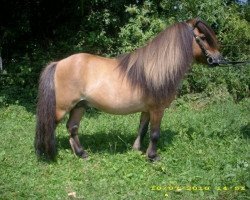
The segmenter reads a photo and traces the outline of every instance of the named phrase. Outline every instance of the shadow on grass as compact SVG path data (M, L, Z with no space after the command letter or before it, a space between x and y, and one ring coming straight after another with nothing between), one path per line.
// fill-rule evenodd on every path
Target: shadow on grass
M90 152L95 153L100 153L117 154L124 153L132 149L132 146L137 135L129 134L124 135L119 133L119 130L112 130L108 133L104 132L96 132L95 134L91 135L85 135L80 133L79 136L80 141L84 148L85 149ZM172 144L174 136L176 135L176 133L170 130L165 130L161 132L161 136L158 145L157 144L158 149L162 150L166 148L167 146ZM69 142L69 138L66 136L61 136L57 138L57 142L59 150L62 149L71 149ZM144 139L142 146L142 151L145 153L149 143L149 139L148 134Z

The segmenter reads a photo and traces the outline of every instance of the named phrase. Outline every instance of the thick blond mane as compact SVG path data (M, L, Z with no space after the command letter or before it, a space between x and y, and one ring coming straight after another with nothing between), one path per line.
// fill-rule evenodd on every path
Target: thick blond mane
M160 100L165 98L169 95L176 91L181 79L191 64L193 58L192 45L193 36L188 26L184 21L173 25L161 32L150 42L145 46L134 51L134 52L122 55L123 56L118 57L121 74L125 75L133 87L138 87L143 94L152 97L156 100Z

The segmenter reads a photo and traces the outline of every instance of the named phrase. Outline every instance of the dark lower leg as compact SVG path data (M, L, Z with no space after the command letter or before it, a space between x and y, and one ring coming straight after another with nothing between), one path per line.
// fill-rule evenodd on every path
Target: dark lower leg
M142 149L141 148L141 144L147 132L149 123L149 113L142 112L141 114L140 121L139 129L138 131L138 135L133 145L133 149L138 150Z
M150 112L150 142L146 153L149 159L154 160L158 159L157 158L157 143L159 139L160 135L160 126L161 120L163 116L163 110L159 110L161 111L156 111Z
M153 129L152 131L151 129L150 138L150 142L146 153L149 159L153 160L157 158L157 143L159 139L160 135L160 130L158 129Z
M69 119L67 123L67 128L69 132L70 136L70 137L69 141L72 149L75 154L80 157L85 158L87 157L87 153L83 150L83 148L80 143L78 135L78 130L81 118L82 118L84 112L84 108L82 107L77 107L79 108L75 108L70 112L70 116Z
M78 126L76 125L68 129L70 133L70 137L69 141L72 149L75 154L80 157L85 158L87 157L87 153L83 150L83 148L80 143L78 135Z

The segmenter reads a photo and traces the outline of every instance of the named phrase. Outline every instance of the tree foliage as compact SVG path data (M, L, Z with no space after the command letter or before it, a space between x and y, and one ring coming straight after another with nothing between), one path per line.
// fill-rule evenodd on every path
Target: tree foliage
M241 4L236 1L230 0L208 0L200 1L196 0L186 1L173 1L139 0L135 1L129 0L81 0L75 1L57 0L53 1L43 0L32 1L28 0L23 1L3 0L1 4L0 21L0 54L3 59L4 74L22 74L22 76L2 77L0 79L2 85L7 85L11 83L24 85L30 82L33 86L41 70L42 66L52 60L61 59L71 54L79 52L87 52L100 55L111 56L116 56L121 53L133 51L136 48L143 45L152 38L159 32L171 24L191 18L199 17L208 22L215 30L221 44L221 50L223 54L232 59L240 59L245 60L249 59L250 32L249 3ZM228 77L228 69L219 71L219 74L215 74L210 70L199 67L193 71L184 84L182 93L189 92L197 92L204 91L209 85L209 81L224 79L215 83L225 83L230 91L236 90L244 93L241 97L249 96L249 78L240 79L239 71L235 70L231 70ZM204 88L197 85L200 79L199 74L203 74L207 77L215 76L220 78L207 79L201 84L208 83ZM242 86L235 86L228 80L232 79L240 81ZM250 70L244 69L248 75Z

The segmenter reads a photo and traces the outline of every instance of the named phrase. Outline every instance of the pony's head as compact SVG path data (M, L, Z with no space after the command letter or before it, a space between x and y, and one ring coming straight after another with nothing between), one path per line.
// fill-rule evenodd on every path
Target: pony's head
M193 56L195 60L202 63L206 63L212 66L219 64L222 59L223 61L223 58L220 53L219 51L219 47L217 39L215 34L211 27L208 26L205 22L198 18L193 19L189 20L186 23L188 24L190 28L191 34L193 34Z

